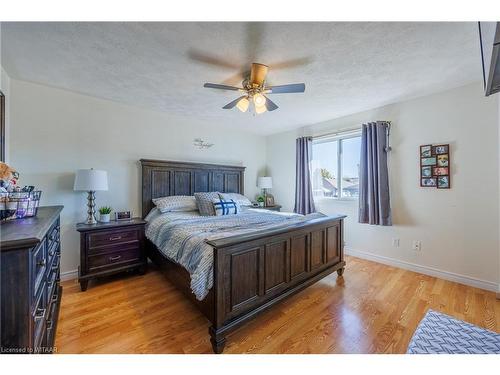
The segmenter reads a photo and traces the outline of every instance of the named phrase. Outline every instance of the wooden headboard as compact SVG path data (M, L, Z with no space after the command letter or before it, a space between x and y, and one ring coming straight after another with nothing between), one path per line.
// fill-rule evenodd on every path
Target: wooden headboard
M244 193L244 173L245 167L187 162L141 159L142 173L142 217L145 217L153 207L152 199L172 195L192 195L196 192L207 192L211 191Z

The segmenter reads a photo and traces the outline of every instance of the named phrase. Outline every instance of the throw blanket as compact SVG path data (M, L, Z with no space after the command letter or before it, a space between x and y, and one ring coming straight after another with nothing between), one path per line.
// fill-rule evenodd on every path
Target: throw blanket
M407 352L409 354L500 354L500 335L465 322L429 309L417 328L410 342Z
M203 300L213 285L213 248L204 241L250 233L264 229L284 227L296 223L323 217L323 214L314 214L305 216L299 215L286 215L277 213L257 212L250 210L238 215L222 216L216 217L212 216L206 217L201 216L188 218L163 214L151 218L146 229L146 236L166 257L182 266L190 273L192 290L198 300Z

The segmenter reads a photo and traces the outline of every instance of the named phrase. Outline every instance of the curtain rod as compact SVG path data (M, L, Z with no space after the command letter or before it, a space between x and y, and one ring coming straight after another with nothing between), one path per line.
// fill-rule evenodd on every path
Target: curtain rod
M313 135L312 138L317 139L323 138L340 135L353 132L361 131L362 129L362 125L352 128L341 129L337 131L330 132L321 134L316 136ZM389 126L389 131L390 133L390 128L392 124L392 122L390 121L380 120L376 122L384 122L388 124Z

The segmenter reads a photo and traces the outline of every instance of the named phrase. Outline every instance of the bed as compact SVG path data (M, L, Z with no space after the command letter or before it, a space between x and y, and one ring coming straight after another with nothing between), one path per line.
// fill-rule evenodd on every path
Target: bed
M244 219L253 230L239 230L223 236L218 235L208 236L202 245L213 249L210 287L205 292L193 293L191 275L185 268L165 255L165 249L160 250L150 239L146 240L147 256L164 272L167 278L195 304L211 323L209 331L213 352L220 353L224 350L227 335L260 313L335 271L342 277L345 266L343 247L343 216L318 216L302 219L293 218L279 226L278 220L273 224L254 225L269 219L262 220L256 215L247 215ZM141 159L142 173L142 216L146 217L154 207L152 199L174 195L192 195L196 192L244 193L244 171L246 167L158 160ZM210 219L182 218L178 226L194 223L204 229ZM240 224L224 218L224 225L232 230Z

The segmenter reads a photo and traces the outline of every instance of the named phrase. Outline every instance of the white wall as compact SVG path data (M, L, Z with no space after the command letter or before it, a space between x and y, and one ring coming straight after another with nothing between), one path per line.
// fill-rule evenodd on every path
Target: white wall
M6 104L5 113L5 138L6 142L5 149L5 161L9 163L10 146L9 148L10 126L10 78L4 70L0 63L0 90L4 94L5 98L5 106ZM1 57L0 62L1 64Z
M80 168L92 168L108 170L110 191L96 193L97 205L110 205L117 210L129 209L140 216L140 167L138 162L139 158L149 158L243 165L247 167L245 174L245 194L253 198L257 192L256 181L258 174L265 175L266 145L264 137L225 129L220 131L214 123L193 123L185 118L170 116L164 113L154 112L61 90L11 79L11 112L12 124L10 141L11 155L11 165L20 172L20 184L35 185L43 191L42 205L65 205L62 215L62 273L75 270L79 263L79 243L74 224L85 219L86 211L86 194L73 191L74 171ZM199 150L191 144L197 136L216 144L211 149Z
M274 135L267 138L268 172L273 178L275 200L287 209L293 209L294 199L295 154L295 138L303 134L318 135L331 130L351 128L368 121L389 120L393 122L391 138L392 151L390 158L391 195L394 226L390 227L369 226L357 223L357 201L323 200L316 205L324 214L343 213L348 215L346 222L346 247L351 253L440 276L495 290L499 280L499 171L498 96L484 98L481 84L473 84L445 92L368 111L293 131ZM451 143L452 190L445 190L419 187L419 145L432 143ZM410 250L413 239L422 241L421 253ZM392 238L400 238L400 248L392 247Z

